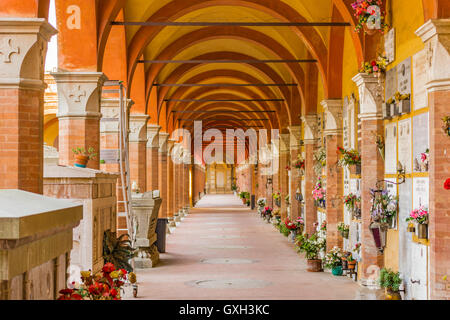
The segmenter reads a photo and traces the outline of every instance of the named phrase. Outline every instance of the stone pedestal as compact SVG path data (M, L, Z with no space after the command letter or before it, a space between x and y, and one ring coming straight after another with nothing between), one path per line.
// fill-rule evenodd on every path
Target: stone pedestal
M58 112L57 116L59 121L59 141L60 165L72 165L76 162L72 149L78 147L86 149L93 148L97 154L96 158L89 160L87 167L99 170L100 130L100 120L101 116L100 109L101 90L104 82L107 78L103 73L95 72L58 72L51 74L55 79L57 85L58 95Z
M336 247L342 247L343 243L343 239L340 235L337 228L339 223L343 221L343 205L342 201L343 193L343 169L338 166L339 155L337 149L342 146L342 127L343 101L339 99L322 100L322 105L326 114L326 120L324 134L326 136L327 174L327 199L326 203L327 225L327 252Z
M44 78L44 64L49 38L58 32L44 19L18 18L0 18L0 151L0 160L2 164L0 168L0 189L19 189L42 194L43 140L43 99L45 87Z
M70 251L72 247L73 228L77 226L82 218L83 212L82 206L71 201L54 199L47 197L23 191L9 189L0 191L0 300L52 300L58 297L58 291L66 287L67 271L70 259Z
M76 200L83 205L83 218L79 226L74 229L73 238L73 249L71 253L71 266L84 270L92 270L94 273L100 271L104 264L103 257L103 242L104 232L108 230L115 232L117 215L116 206L117 201L116 194L116 186L119 175L102 172L97 170L72 167L58 166L44 166L44 195L55 198Z
M153 197L153 192L149 192L136 194L137 193L132 193L132 202L131 204L133 212L136 218L137 224L136 240L135 245L138 250L137 257L134 257L135 267L141 269L154 267L159 261L159 253L155 243L157 239L156 230L158 215L162 199L158 197L156 198Z

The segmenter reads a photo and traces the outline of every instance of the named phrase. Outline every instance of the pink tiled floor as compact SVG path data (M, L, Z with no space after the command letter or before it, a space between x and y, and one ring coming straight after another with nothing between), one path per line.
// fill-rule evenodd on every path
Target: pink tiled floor
M272 226L261 220L256 213L243 206L239 198L229 195L210 195L203 198L198 204L167 239L167 253L161 255L161 263L153 269L138 271L139 289L139 299L251 299L347 299L364 298L359 285L346 277L335 277L328 273L307 273L305 259L296 252L293 245ZM270 281L268 286L261 288L237 289L229 288L221 289L201 288L188 284L195 281L210 280L214 279L227 280L242 279ZM218 258L241 259L249 259L256 262L249 264L207 264L200 262L205 259L220 259ZM222 246L236 246L239 248L217 248Z

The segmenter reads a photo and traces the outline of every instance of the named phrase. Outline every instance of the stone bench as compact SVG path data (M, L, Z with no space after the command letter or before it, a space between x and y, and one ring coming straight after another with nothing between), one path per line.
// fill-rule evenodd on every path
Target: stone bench
M83 212L82 206L71 201L55 199L19 190L0 190L0 300L51 300L57 298L59 290L66 288L68 264L73 243L73 230L79 223L82 218Z

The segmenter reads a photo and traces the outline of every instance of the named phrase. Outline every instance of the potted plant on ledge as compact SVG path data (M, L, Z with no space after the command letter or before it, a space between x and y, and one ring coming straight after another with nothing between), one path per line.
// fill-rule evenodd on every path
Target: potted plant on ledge
M97 154L95 153L95 149L91 147L86 150L84 149L86 148L78 147L77 148L73 148L72 151L74 153L76 160L74 166L77 167L82 168L86 168L88 161L95 158Z
M307 261L307 272L319 272L323 271L322 266L322 261L319 257L319 253L325 248L326 244L326 240L319 237L317 233L312 235L308 238L301 236L297 237L298 241L299 251L305 253Z
M340 222L338 225L338 230L343 238L346 239L350 238L349 237L349 232L350 226L345 224L346 223Z
M335 246L334 248L327 253L324 259L324 264L326 269L331 269L334 276L342 276L343 272L342 263L343 253L341 249L339 247Z
M380 286L385 289L385 294L386 300L402 300L400 293L400 287L402 283L402 280L400 276L399 272L394 272L389 269L384 268L380 270L379 282Z

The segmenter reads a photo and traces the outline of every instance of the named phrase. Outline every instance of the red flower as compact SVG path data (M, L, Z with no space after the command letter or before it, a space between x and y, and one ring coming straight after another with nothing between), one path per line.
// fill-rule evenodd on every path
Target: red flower
M110 273L114 271L115 271L115 266L111 263L107 263L103 266L102 271L106 273Z
M372 66L376 66L376 61L372 61L371 65L372 63Z
M71 289L62 289L64 290L60 290L59 293L62 295L70 295L75 291Z
M71 296L71 300L83 300L82 296L78 294L74 294Z
M117 290L113 288L114 289L109 290L111 291L109 292L112 297L116 297L118 295L118 291Z
M449 178L445 181L444 186L444 187L446 190L450 190L450 178Z

